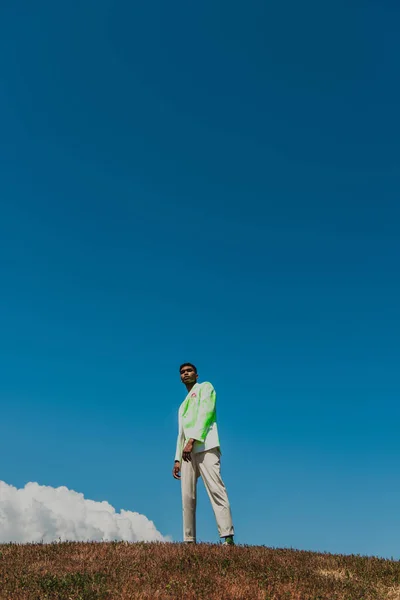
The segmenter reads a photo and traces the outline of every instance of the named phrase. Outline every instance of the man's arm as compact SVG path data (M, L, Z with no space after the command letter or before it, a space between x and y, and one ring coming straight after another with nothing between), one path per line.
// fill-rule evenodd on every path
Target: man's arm
M189 445L192 449L194 442L197 441L193 438L190 438L187 442L185 447L183 451L183 452L188 451L190 452L192 450L187 450L185 449L189 447ZM177 458L175 461L176 462L180 462Z
M182 453L182 449L184 442L184 434L181 417L180 411L179 410L178 417L178 432L175 457L175 462L180 462Z

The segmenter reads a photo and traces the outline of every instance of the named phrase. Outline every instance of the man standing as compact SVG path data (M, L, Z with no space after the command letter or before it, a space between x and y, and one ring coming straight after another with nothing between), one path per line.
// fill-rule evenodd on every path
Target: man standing
M179 427L173 475L174 479L181 479L183 514L183 530L185 542L196 543L196 494L197 480L200 475L205 485L215 516L220 537L224 539L223 545L234 545L233 537L234 533L230 506L225 486L222 480L220 472L220 446L216 418L216 393L210 382L198 384L198 376L196 367L190 363L185 363L180 368L180 377L188 392L186 397L179 409L178 417Z

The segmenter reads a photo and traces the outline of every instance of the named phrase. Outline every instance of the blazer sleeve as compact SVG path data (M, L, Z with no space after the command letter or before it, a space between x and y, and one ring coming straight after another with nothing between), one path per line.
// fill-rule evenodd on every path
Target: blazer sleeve
M185 430L185 434L186 438L192 438L200 442L204 442L211 425L215 421L216 409L216 393L211 383L205 383L202 387L200 396L198 401L199 403L195 423L189 428Z
M179 409L178 418L178 433L177 440L175 457L175 461L181 461L182 457L182 453L184 441L184 432L183 428L181 415L181 411Z

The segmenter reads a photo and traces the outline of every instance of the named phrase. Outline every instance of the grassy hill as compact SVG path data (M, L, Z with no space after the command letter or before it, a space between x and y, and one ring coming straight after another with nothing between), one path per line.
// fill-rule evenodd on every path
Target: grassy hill
M369 557L334 555L284 549L250 546L223 547L218 545L202 544L191 546L180 544L139 543L135 544L117 543L67 543L18 545L12 544L0 545L0 600L67 600L190 599L303 600L400 600L400 562Z

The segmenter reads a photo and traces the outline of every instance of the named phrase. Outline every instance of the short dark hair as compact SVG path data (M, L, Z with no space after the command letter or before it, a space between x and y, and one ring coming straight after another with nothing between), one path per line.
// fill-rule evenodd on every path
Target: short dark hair
M196 374L197 374L197 369L195 365L191 363L187 362L185 363L183 363L179 368L179 372L181 372L182 368L187 366L192 367Z

